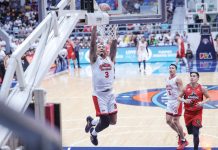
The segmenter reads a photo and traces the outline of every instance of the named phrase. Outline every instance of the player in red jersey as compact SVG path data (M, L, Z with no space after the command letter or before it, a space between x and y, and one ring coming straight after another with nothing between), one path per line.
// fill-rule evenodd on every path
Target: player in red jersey
M176 41L178 45L178 49L176 57L176 65L178 65L179 59L182 59L186 66L186 70L188 70L189 69L187 60L185 56L185 48L183 39L181 38L179 34L176 34Z
M210 100L210 96L209 96L207 91L202 85L198 83L199 77L199 73L197 72L190 72L190 82L182 91L178 98L179 101L184 102L184 106L185 110L184 115L185 122L188 133L193 135L194 149L194 150L198 150L199 142L199 130L202 126L202 120L203 104ZM207 97L206 98L204 101L203 96ZM183 98L184 95L184 100Z
M65 46L66 46L67 51L68 55L67 56L68 64L68 68L70 68L70 61L72 58L73 62L74 68L76 68L76 58L74 50L74 44L72 40L68 39L66 42Z

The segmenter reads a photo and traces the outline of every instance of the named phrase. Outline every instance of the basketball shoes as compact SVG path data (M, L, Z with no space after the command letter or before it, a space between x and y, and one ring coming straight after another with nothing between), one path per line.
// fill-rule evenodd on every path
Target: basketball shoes
M85 128L85 132L88 133L93 125L91 123L93 119L91 116L88 116L86 119L87 124L86 124Z
M93 145L97 146L98 144L97 134L96 136L94 135L92 135L92 131L95 129L92 127L91 126L90 133L90 139Z
M183 141L180 141L182 142L178 145L177 150L182 150L189 144L187 140Z
M181 141L181 139L179 135L178 136L178 145L180 145ZM184 134L183 132L185 138L186 134L184 131Z

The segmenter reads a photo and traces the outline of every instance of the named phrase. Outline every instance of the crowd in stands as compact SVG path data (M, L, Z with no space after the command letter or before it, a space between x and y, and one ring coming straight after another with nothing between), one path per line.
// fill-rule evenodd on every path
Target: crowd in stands
M122 35L118 35L118 47L134 47L137 45L137 41L139 41L143 36L147 41L149 46L158 46L171 45L175 45L175 35L171 35L171 32L164 32L156 34L156 33L149 32L148 30L144 29L145 30L141 33L137 34L130 32L129 32L126 34ZM72 36L72 39L75 40L79 40L81 48L89 48L90 44L91 37L89 36ZM180 33L184 41L187 42L187 38L188 38L187 34L185 31L182 33ZM176 34L178 33L177 31ZM105 43L107 42L106 40Z
M18 2L14 0L9 1L3 0L5 1L0 1L0 22L1 26L5 31L11 35L12 35L17 38L26 38L33 30L38 24L38 9L37 2L26 2L25 6L21 6Z

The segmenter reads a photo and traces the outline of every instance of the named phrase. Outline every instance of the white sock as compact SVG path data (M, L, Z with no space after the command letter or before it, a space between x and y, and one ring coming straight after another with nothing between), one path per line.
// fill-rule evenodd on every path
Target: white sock
M97 132L94 130L96 129L94 129L91 134L95 136L97 136Z
M96 126L98 124L99 120L99 118L94 118L91 123L92 125Z

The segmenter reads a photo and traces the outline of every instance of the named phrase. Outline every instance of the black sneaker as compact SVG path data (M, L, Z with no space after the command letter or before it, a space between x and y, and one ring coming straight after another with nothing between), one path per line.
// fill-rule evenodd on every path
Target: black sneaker
M97 134L96 136L92 135L92 131L94 130L93 126L90 130L90 139L93 145L97 146L98 144Z
M91 123L93 119L91 116L88 116L86 119L87 123L85 128L85 132L88 133L93 125Z

